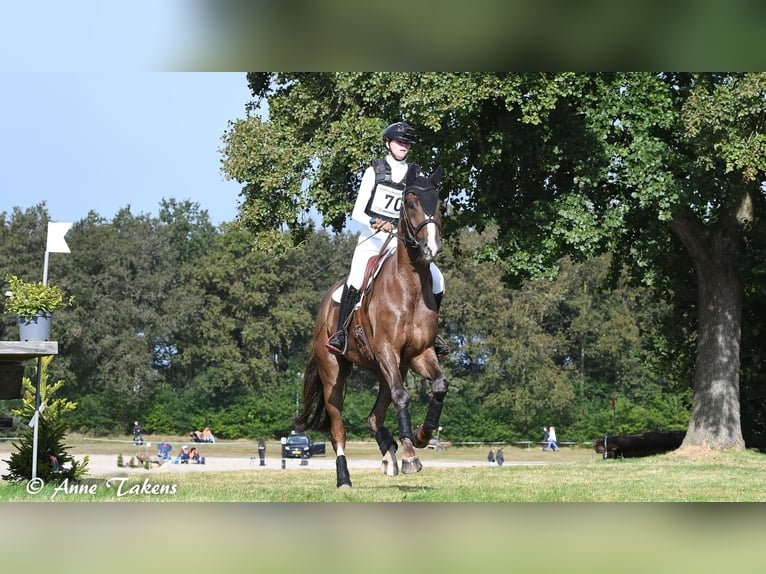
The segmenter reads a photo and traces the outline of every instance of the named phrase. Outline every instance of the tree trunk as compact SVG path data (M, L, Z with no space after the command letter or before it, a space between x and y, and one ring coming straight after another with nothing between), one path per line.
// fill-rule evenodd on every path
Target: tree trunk
M694 375L694 393L690 423L681 448L691 446L705 446L716 449L743 449L745 445L741 430L739 385L742 302L742 281L736 268L742 244L741 230L735 217L726 218L711 226L706 226L692 217L679 217L670 222L670 228L682 242L693 261L696 273L698 292L698 332L697 353Z

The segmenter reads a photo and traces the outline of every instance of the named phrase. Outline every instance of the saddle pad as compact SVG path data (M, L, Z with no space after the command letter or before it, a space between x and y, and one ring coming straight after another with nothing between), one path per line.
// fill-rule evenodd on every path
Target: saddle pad
M343 283L333 292L332 296L332 300L339 305L343 290L345 283Z
M362 295L355 308L359 308L362 300L373 280L381 270L383 262L395 251L395 247L387 250L383 254L371 257L368 261L362 290ZM332 300L336 303L340 303L345 283L342 283L332 294Z

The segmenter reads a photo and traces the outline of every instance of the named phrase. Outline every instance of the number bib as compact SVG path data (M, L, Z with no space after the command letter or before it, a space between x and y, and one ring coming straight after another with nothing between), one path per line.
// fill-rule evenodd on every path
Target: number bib
M365 210L367 214L373 217L381 217L390 220L394 220L398 219L401 206L402 196L402 188L392 187L398 184L377 183L372 191L370 200L367 205Z

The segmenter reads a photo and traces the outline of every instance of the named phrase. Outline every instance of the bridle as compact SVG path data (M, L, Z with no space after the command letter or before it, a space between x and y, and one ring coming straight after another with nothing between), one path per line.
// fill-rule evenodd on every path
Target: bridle
M400 210L400 216L404 225L405 237L398 236L407 246L415 249L422 250L422 246L417 239L418 234L422 228L431 223L437 227L437 231L441 234L441 227L439 223L433 216L429 216L416 226L413 225L408 216L403 202L403 204ZM409 187L403 193L403 199L410 193L418 196L422 207L422 199L418 193L428 191L433 188ZM434 209L434 214L436 213L436 209Z

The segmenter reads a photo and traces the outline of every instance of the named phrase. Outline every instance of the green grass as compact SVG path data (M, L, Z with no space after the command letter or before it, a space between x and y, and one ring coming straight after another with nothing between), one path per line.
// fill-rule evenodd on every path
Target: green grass
M420 452L424 467L419 474L388 477L376 470L350 470L354 488L340 491L335 488L335 470L291 468L284 470L276 468L246 471L170 473L151 471L127 475L118 468L107 477L93 477L81 485L47 484L40 493L29 494L25 485L0 481L0 501L41 501L74 502L88 501L213 502L623 502L766 502L766 456L754 451L714 453L710 452L689 456L671 454L635 459L604 460L590 449L564 449L559 453L545 453L538 449L505 448L507 466L491 467L484 464L485 448L472 447ZM253 443L243 441L229 445L203 445L208 456L253 456ZM115 454L126 447L121 443L94 443L80 438L73 454ZM348 457L377 458L374 443L349 444ZM441 468L428 464L438 459L476 461L476 467ZM545 465L513 466L513 462L531 462L546 461ZM276 443L269 446L269 456L278 456ZM134 447L122 454L127 460Z

